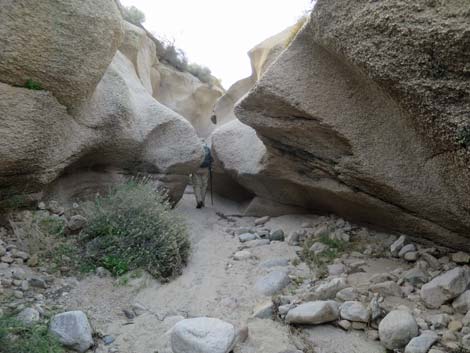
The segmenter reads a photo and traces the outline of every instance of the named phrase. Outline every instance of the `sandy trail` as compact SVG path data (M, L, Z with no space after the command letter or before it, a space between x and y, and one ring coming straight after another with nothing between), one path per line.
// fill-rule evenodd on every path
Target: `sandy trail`
M192 247L192 252L189 262L182 275L167 284L161 284L146 278L132 280L127 286L119 286L110 278L104 279L92 276L83 280L70 294L67 307L79 307L87 312L95 328L102 333L113 336L116 340L111 346L98 348L97 352L108 352L111 347L122 353L171 353L168 343L167 333L178 319L202 316L216 317L232 323L238 327L245 325L249 327L250 335L248 340L236 348L235 352L245 353L264 352L281 352L285 350L295 350L295 345L291 341L288 327L277 322L252 318L253 307L270 299L257 293L254 288L255 280L274 269L258 266L264 260L284 258L292 259L297 258L294 248L280 242L249 250L256 258L243 261L233 261L232 256L240 246L239 240L223 231L228 227L253 226L254 218L244 217L230 217L236 222L231 222L218 214L239 214L239 205L224 199L216 198L214 207L209 206L201 210L194 208L193 194L185 194L176 210L185 220L188 226ZM147 309L145 313L135 318L131 325L123 314L122 309L130 307L134 303L139 303ZM292 274L307 271L305 266L296 267L288 266ZM107 299L111 299L111 308L106 308Z

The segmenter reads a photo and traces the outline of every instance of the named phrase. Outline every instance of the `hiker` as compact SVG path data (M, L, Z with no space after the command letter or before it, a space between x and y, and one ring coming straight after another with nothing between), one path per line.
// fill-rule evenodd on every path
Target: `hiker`
M192 181L194 192L196 198L197 204L196 208L200 208L205 207L205 198L208 186L209 179L210 175L210 171L212 164L212 158L210 149L205 142L203 146L204 150L204 159L200 167L196 172L192 174Z

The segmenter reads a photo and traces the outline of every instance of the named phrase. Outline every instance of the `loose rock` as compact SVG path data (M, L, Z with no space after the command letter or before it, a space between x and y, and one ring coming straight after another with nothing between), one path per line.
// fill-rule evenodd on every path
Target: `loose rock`
M172 328L170 340L171 342L171 347L174 353L227 353L231 351L236 343L236 332L233 325L218 319L212 318L202 317L200 318L186 319L179 322Z
M286 316L285 321L290 324L312 324L316 325L337 320L339 317L339 305L334 301L315 301L302 304L293 309L288 312Z
M341 318L347 320L355 322L365 322L365 323L369 322L370 314L369 310L361 303L357 301L347 301L341 305L340 314Z
M274 271L256 281L255 286L256 290L261 294L268 296L275 294L281 290L285 287L290 283L290 279L288 275L287 271Z
M72 312L67 312L56 315L52 318L49 329L52 334L57 337L60 343L67 347L82 353L89 349L93 345L92 330L85 314L80 311L70 311Z
M465 291L465 290L470 283L470 268L458 267L435 278L430 282L424 285L421 289L420 293L421 297L427 306L431 308L438 308L447 301L456 297Z
M427 353L433 344L438 340L438 336L435 332L431 331L424 331L421 335L412 339L407 345L405 349L405 353Z
M418 326L415 319L409 311L400 310L396 310L391 312L379 323L379 334L381 342L386 348L391 350L403 348L409 343L411 339L417 336L419 332Z

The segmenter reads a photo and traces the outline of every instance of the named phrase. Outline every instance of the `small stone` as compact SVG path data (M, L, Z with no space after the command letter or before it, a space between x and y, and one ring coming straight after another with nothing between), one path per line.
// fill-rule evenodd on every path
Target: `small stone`
M29 259L28 258L27 265L30 267L36 267L39 263L39 259L37 254L32 255Z
M102 338L104 345L108 345L112 344L115 340L114 337L110 336L111 335L107 335Z
M201 317L203 318L197 318L182 320L175 325L171 331L171 335L170 340L173 353L227 353L232 350L236 342L237 335L234 327L232 324L213 318Z
M423 260L427 262L430 267L435 270L438 270L440 267L441 266L439 262L435 257L428 253L424 252L425 253L421 253L420 255Z
M470 347L470 334L466 335L462 338L462 346L465 347Z
M80 311L72 311L59 314L52 317L49 330L59 341L63 345L77 351L82 353L88 350L93 345L92 330L85 314Z
M377 330L367 330L366 334L367 334L368 339L372 341L376 341L379 340L379 334Z
M416 246L413 244L408 244L404 246L399 250L398 257L403 258L405 255L406 254L410 252L414 252L416 250Z
M336 264L329 265L327 266L328 272L330 276L337 276L342 274L346 272L347 270L346 266L344 264L340 263Z
M463 325L461 321L453 320L454 321L450 321L447 328L452 332L458 332L462 329Z
M407 282L414 286L417 286L424 283L428 282L429 278L429 276L420 269L416 267L414 267L403 274L401 278L402 278L404 282Z
M430 322L433 329L439 329L447 327L449 322L450 322L450 318L448 314L437 314L429 317L428 316L428 321Z
M22 280L24 280L26 277L26 273L23 269L19 268L13 268L11 269L12 277L13 279Z
M288 312L286 316L285 321L290 324L312 324L316 325L325 323L337 320L339 317L339 305L334 301L316 301L314 302L308 302L300 305L293 309Z
M47 289L47 284L45 280L43 278L36 276L34 276L30 278L29 281L30 286L37 288Z
M108 270L102 267L97 267L95 271L96 275L101 278L111 277L111 272Z
M370 283L375 284L391 281L395 281L396 279L397 278L389 273L378 273L373 275L372 275L369 280Z
M254 308L253 313L253 317L261 319L271 319L274 313L274 306L271 300L264 303L258 305Z
M18 299L22 299L24 296L23 292L18 290L14 290L13 293L14 297Z
M404 246L406 241L406 237L405 235L402 235L390 246L390 250L392 254L392 256L397 257L399 252Z
M367 327L367 323L361 322L352 322L352 329L357 330L365 330Z
M392 281L388 281L386 282L380 283L373 285L369 288L373 293L377 293L384 297L392 296L401 297L402 295L402 291L400 287L398 284Z
M285 267L289 265L289 259L285 258L279 258L277 259L272 259L264 261L258 266L266 268L279 267Z
M255 286L257 292L266 296L270 296L275 294L280 291L290 283L290 279L288 275L287 271L274 271L256 281Z
M257 235L252 233L243 233L245 234L241 234L239 237L240 242L244 243L248 241L251 241L257 239Z
M365 323L369 322L370 314L369 310L361 303L357 301L347 301L342 304L340 308L340 315L342 319L354 322L365 322Z
M393 310L379 323L379 334L381 342L386 348L391 350L396 349L400 349L406 346L412 338L418 336L419 330L416 321L409 311L399 310Z
M133 303L131 307L132 309L132 310L136 316L139 316L145 313L147 310L144 306L138 303Z
M435 332L431 331L424 331L421 335L412 339L407 345L405 349L405 353L427 353L433 344L437 341L439 337Z
M341 290L336 294L336 299L344 302L349 301L354 301L358 298L358 294L356 290L352 287L348 287Z
M274 241L284 241L285 237L284 232L282 229L277 229L273 231L269 234L269 240Z
M30 255L28 253L21 251L13 251L12 253L13 257L23 259L21 260L25 260L29 259Z
M133 320L136 316L136 314L132 311L128 309L123 309L123 312L127 319L129 320Z
M14 261L13 257L12 257L9 255L5 255L1 257L0 260L2 262L9 264L13 263Z
M470 254L469 254L462 252L456 252L458 253L453 253L451 256L452 261L458 264L466 264L470 262Z
M65 212L65 209L59 205L60 204L56 201L53 200L49 202L47 206L47 210L54 214L61 215Z
M270 219L270 217L268 216L264 216L266 217L263 217L256 219L254 223L256 227L257 226L261 226L266 224Z
M40 320L40 315L38 311L32 308L25 308L17 315L16 319L26 325L30 325Z
M313 254L317 255L324 252L330 248L326 245L320 242L316 242L310 247L309 251L315 253Z
M340 277L338 278L334 278L329 281L325 283L321 284L314 289L314 294L316 298L322 300L331 299L335 298L336 294L341 290L348 287L347 282L345 278Z
M350 330L352 325L351 322L350 322L346 320L342 320L338 321L338 326L345 330L346 331Z
M457 313L465 314L466 313L470 310L470 289L468 290L467 290L455 299L452 305L454 309Z
M242 250L237 252L233 255L233 259L237 261L249 260L249 259L253 258L253 257L252 253L246 250Z
M80 215L75 215L71 217L67 224L67 226L71 231L76 232L81 230L87 225L88 221L86 218Z
M404 255L403 259L410 262L414 262L417 261L418 257L418 253L415 251L410 251L412 252L408 252Z
M267 239L257 239L255 240L248 241L244 243L243 243L242 247L243 249L248 248L255 248L267 245L271 244L269 243L271 242ZM242 250L241 248L240 250Z
M445 342L453 342L457 341L457 337L453 331L447 330L448 331L444 331L444 333L442 335L442 341Z
M468 312L467 313L462 321L463 325L466 326L470 326L470 311Z

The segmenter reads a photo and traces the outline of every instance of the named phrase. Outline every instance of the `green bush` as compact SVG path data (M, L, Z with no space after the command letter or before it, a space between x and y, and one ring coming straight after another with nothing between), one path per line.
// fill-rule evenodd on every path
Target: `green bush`
M2 353L63 353L64 350L54 336L49 333L47 325L40 323L28 326L27 326L16 320L2 315L0 318L0 348Z
M181 49L176 48L173 42L163 42L163 53L161 59L181 71L187 71L188 67L188 60L185 52Z
M87 245L86 259L106 268L116 275L121 275L128 271L143 269L160 279L168 279L180 273L188 258L190 247L186 229L183 223L172 211L169 203L164 196L157 192L150 183L132 181L114 188L107 196L97 198L94 203L83 207L89 222L83 232Z
M465 126L460 129L457 134L457 141L462 147L466 147L464 148L470 147L470 126Z
M193 63L189 65L188 64L187 71L196 77L202 82L210 84L214 83L213 82L213 78L211 74L211 70L208 68L204 66L194 63Z
M140 25L145 22L145 14L140 10L134 6L131 6L127 7L123 7L123 16L125 20L135 25Z
M28 79L25 84L25 87L31 90L42 90L42 87L40 83L36 82L31 79Z

